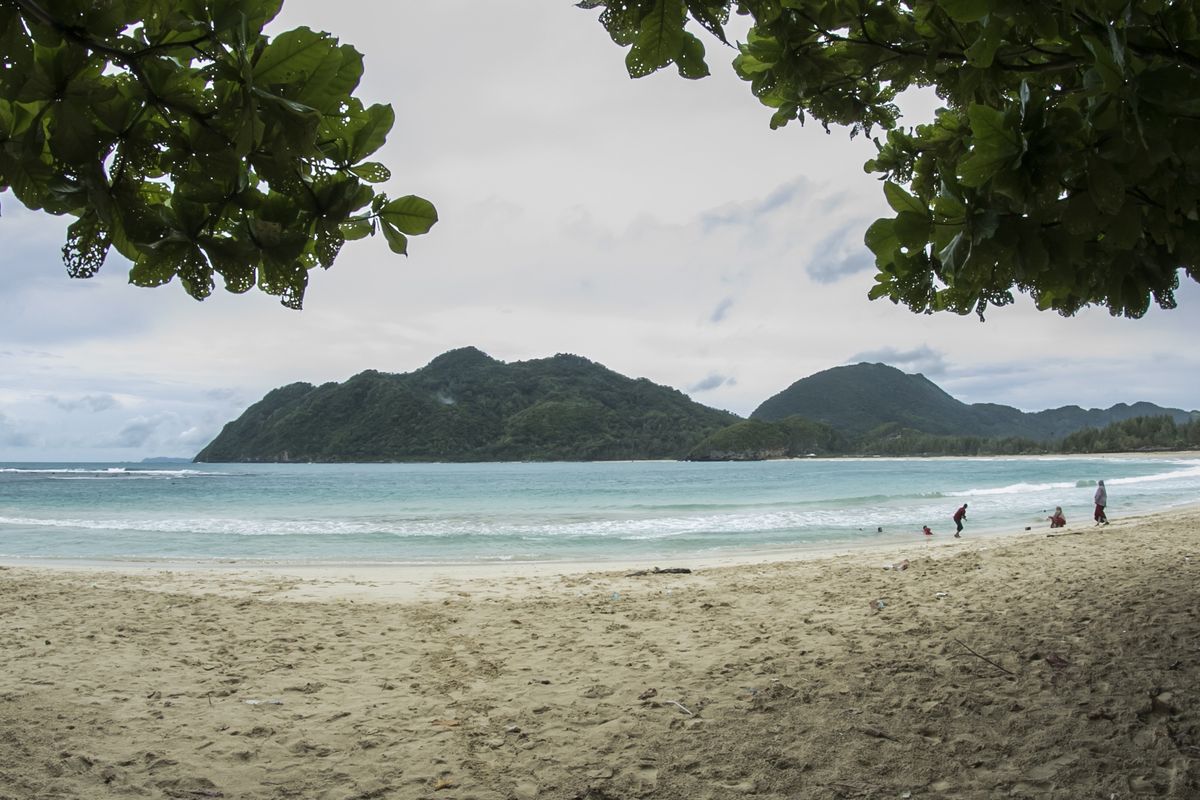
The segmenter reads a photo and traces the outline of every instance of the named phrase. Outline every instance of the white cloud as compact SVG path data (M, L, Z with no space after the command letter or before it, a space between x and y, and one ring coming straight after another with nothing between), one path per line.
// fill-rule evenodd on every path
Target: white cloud
M51 395L47 397L48 402L60 409L70 412L81 410L88 412L96 413L110 409L116 406L118 402L116 398L109 394L86 394L81 396L66 398Z
M944 354L925 345L911 349L902 351L894 347L885 347L875 350L862 352L850 357L847 362L852 363L868 362L873 363L884 363L908 373L920 373L930 377L942 375L946 370Z

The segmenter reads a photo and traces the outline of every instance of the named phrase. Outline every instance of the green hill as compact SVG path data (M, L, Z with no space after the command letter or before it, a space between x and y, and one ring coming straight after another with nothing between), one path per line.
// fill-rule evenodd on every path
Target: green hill
M1149 403L1119 404L1107 409L1084 409L1072 406L1031 413L995 403L967 404L955 399L920 374L910 375L888 365L863 363L826 370L800 380L762 403L751 415L751 419L773 422L796 416L822 423L848 436L863 436L882 429L902 429L936 435L993 438L1013 437L1037 441L1056 439L1084 428L1098 428L1137 417L1169 416L1181 424L1190 420L1194 414L1178 409L1166 409Z
M367 370L340 384L292 384L270 392L231 423L195 457L198 462L342 462L653 459L682 457L706 436L740 419L735 415L698 404L679 391L641 379L630 379L582 357L562 354L550 358L510 363L496 360L471 347L446 352L415 372L396 375Z

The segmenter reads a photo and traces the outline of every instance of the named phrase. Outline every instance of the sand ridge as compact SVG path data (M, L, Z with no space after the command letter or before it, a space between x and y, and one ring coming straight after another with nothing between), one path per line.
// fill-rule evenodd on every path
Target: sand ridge
M1200 798L1200 512L1194 509L1089 527L1071 526L1064 536L1029 535L859 552L817 559L699 568L691 574L553 573L430 578L421 595L398 592L385 575L0 568L0 799L121 797L230 798L668 798Z

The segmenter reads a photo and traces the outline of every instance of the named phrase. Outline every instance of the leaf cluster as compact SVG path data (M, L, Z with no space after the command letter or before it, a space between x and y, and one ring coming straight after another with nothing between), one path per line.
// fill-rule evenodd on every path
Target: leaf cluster
M864 235L879 268L870 298L887 298L918 312L978 313L1013 302L1013 291L1029 294L1040 308L1069 316L1088 304L1102 305L1115 315L1141 317L1152 304L1173 309L1180 272L1200 281L1200 9L1195 3L1166 0L836 0L645 0L581 3L606 8L600 19L619 44L672 40L688 21L725 20L731 11L751 16L752 24L733 66L771 113L772 128L811 117L823 125L847 125L852 135L881 129L885 134L866 170L880 175L893 216L877 220ZM909 130L899 126L896 99L902 91L931 86L942 102L932 121Z
M370 160L392 128L395 114L389 105L365 105L353 95L363 72L362 55L330 35L301 27L269 39L262 27L278 13L282 0L115 0L98 4L73 0L0 0L0 191L9 190L26 207L74 217L62 254L71 277L90 277L99 270L112 247L132 262L130 282L140 286L161 286L177 277L188 294L200 300L211 294L218 273L229 291L240 293L256 286L294 308L301 307L310 269L331 267L345 242L382 231L393 251L405 254L408 236L425 233L438 219L431 203L413 195L391 200L373 186L391 178L385 165Z

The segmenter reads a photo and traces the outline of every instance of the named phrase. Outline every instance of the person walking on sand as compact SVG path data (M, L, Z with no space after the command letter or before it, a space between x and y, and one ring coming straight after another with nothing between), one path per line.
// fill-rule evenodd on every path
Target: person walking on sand
M1052 515L1048 517L1051 529L1064 527L1066 523L1065 517L1060 506L1056 506L1055 510Z
M1094 495L1094 500L1095 506L1094 517L1096 526L1107 525L1108 521L1106 516L1107 494L1103 479L1099 480L1097 489Z
M961 538L961 533L963 529L963 522L966 518L968 504L964 503L954 514L952 518L956 526L956 532L954 535L955 538Z

